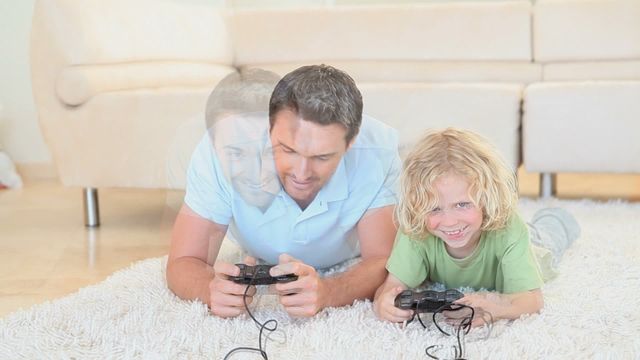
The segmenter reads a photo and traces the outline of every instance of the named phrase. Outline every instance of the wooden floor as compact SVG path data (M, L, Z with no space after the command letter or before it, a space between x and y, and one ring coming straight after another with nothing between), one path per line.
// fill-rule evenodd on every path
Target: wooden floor
M182 196L181 192L158 190L101 189L99 195L102 225L96 229L88 229L83 226L81 189L75 188L66 188L53 181L36 181L25 185L21 190L0 190L0 317L19 309L69 294L82 287L101 281L110 274L138 260L165 255L168 251L170 229ZM640 175L558 175L558 194L560 198L576 198L587 197L599 199L620 198L640 202ZM521 170L519 176L522 196L535 196L538 188L538 178L536 174L528 174Z

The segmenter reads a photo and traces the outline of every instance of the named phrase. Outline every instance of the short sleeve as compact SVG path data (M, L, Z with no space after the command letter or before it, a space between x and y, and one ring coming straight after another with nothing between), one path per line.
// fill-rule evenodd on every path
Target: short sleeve
M230 186L225 179L223 173L208 135L205 135L195 149L190 161L189 167L187 173L185 203L188 207L202 217L221 225L228 225L232 216L232 198Z
M423 254L424 248L414 240L411 239L405 234L398 232L394 244L392 251L386 266L387 270L407 286L411 288L417 287L425 281L427 277L427 270L429 267Z
M396 130L371 118L368 118L368 130L366 135L369 143L376 145L375 156L373 160L379 162L383 177L379 188L369 208L376 208L396 204L399 184L399 180L402 164L398 150L398 135Z
M399 176L401 169L401 162L398 153L394 152L389 154L389 165L385 174L385 179L371 204L370 208L376 208L396 204L397 202L397 194L399 183Z
M530 243L528 229L520 217L516 215L509 225L509 231L505 232L505 235L510 237L509 241L501 260L499 271L501 273L498 277L496 286L498 291L505 293L516 293L536 289L541 287L543 283L538 265L532 248Z

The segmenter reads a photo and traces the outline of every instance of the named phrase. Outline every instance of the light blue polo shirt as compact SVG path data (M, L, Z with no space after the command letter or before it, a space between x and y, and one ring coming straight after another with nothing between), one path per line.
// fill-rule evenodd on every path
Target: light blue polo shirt
M296 202L279 186L272 190L273 198L268 206L262 208L249 204L233 187L230 180L226 177L209 135L205 135L193 153L187 175L185 203L200 216L221 225L229 225L227 236L235 241L251 255L272 264L277 264L279 254L287 253L317 268L329 267L360 254L357 234L355 228L359 220L367 210L395 204L397 200L398 179L401 168L401 163L398 153L397 131L387 125L368 116L364 116L361 128L355 142L342 158L335 172L308 207L303 212ZM268 130L268 120L265 116L262 141L257 144L267 156L263 156L263 166L274 169Z

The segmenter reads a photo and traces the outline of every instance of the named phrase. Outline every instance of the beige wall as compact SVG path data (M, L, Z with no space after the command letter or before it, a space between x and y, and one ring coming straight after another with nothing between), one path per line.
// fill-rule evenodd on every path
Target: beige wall
M0 123L0 145L16 163L49 163L51 159L49 151L44 142L38 125L36 112L32 96L29 65L29 36L34 0L0 0L0 102L3 107Z

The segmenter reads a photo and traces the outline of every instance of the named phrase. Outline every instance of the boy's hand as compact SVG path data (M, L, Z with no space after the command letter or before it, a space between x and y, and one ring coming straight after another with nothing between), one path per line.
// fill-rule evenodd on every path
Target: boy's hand
M392 275L389 274L383 285L377 291L374 299L373 306L374 311L378 318L393 322L403 322L412 318L413 314L413 311L400 309L395 306L395 299L397 295L407 288L404 285Z
M275 289L279 296L279 300L288 314L295 317L310 317L314 315L324 308L327 301L328 292L324 282L319 276L314 268L294 258L287 254L282 254L279 258L279 264L273 267L270 271L271 276L276 276L288 274L294 274L298 276L297 280L292 282L275 284Z
M239 315L246 311L246 309L243 298L247 285L237 284L227 278L230 276L239 276L240 270L236 265L221 261L216 261L214 268L215 274L213 279L209 284L209 302L210 312L215 315L222 317L234 317ZM255 286L251 286L247 293L246 301L247 305L251 303L254 295L256 291ZM256 261L254 258L247 256L243 262L248 265L255 265Z
M492 320L495 321L502 319L516 319L525 314L529 314L539 312L543 306L543 299L541 289L530 290L511 294L487 293L479 293L467 294L455 303L463 304L474 308L475 314L472 326L481 326ZM491 313L490 317L487 313Z
M507 298L494 293L471 293L456 301L455 303L469 306L474 308L474 318L471 325L474 327L482 326L491 322L491 320L498 320L505 309L511 306L511 302ZM457 314L455 313L467 313L463 311L454 311L444 314L448 317L455 318Z

